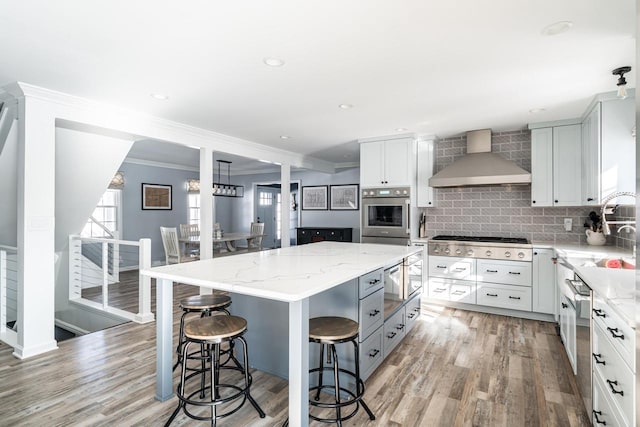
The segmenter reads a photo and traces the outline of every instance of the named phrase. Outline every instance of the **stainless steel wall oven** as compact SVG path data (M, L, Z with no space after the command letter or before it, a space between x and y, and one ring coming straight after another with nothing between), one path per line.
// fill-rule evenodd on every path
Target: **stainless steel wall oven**
M410 188L406 187L398 188L380 188L362 189L362 243L382 243L408 245L410 236Z

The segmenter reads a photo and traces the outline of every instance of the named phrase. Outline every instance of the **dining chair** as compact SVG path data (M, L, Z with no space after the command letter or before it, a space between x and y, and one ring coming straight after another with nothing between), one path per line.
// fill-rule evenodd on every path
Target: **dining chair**
M188 257L181 254L180 245L178 238L178 233L176 227L160 227L161 236L166 258L166 264L173 264L191 261L199 258L197 257Z
M198 224L180 224L180 239L187 239L193 237L199 237L200 233ZM199 243L195 242L193 243L185 243L185 252L192 254L199 255L200 251Z
M248 251L262 251L262 244L265 225L264 223L259 223L251 222L250 233L252 235L256 235L256 237L251 237L247 239L248 245Z
M225 243L221 242L214 242L213 247L214 253L219 252L226 252L227 250ZM213 229L214 235L215 237L217 231L221 230L221 228L220 223L214 223L213 225Z

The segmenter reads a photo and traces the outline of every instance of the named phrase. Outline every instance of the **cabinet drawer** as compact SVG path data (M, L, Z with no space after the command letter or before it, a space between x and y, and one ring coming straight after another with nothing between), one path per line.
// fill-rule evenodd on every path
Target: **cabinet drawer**
M621 414L615 406L610 400L602 379L597 374L593 376L593 407L592 420L593 426L598 426L603 425L617 427L630 427L629 425L624 423L620 416Z
M449 297L450 301L457 302L472 304L476 304L476 284L472 282L468 282L455 280L450 282L450 290Z
M365 339L375 330L382 326L384 321L383 317L384 307L384 289L380 289L360 301L359 317L360 335L360 341Z
M633 373L635 371L635 331L615 312L611 308L602 298L594 294L593 318L606 334L613 344L614 348L618 351Z
M384 330L383 341L384 357L386 358L403 338L405 334L405 321L404 317L405 311L401 309L400 310L384 322Z
M359 354L361 376L363 380L366 380L383 361L383 348L382 343L383 331L384 327L380 327L375 331L363 342L359 345L360 356Z
M478 283L477 286L477 304L502 308L513 309L525 311L531 311L531 288L527 287L507 285Z
M384 273L383 269L379 269L372 272L366 274L358 278L359 284L359 295L360 299L364 298L379 289L384 287L383 278Z
M430 278L428 282L428 297L434 299L449 300L450 288L449 280L445 279L434 278Z
M436 256L429 256L429 277L435 277L464 280L475 280L475 259L467 258L444 257Z
M532 267L530 262L516 261L507 261L478 259L477 263L477 279L478 281L521 286L531 286L531 277Z
M413 327L418 319L420 315L421 309L421 295L419 294L409 300L405 306L405 319L406 323L405 332L408 333Z
M631 425L633 420L635 396L634 385L634 375L622 358L614 348L608 332L604 331L596 322L593 332L593 361L594 373L601 378L604 387L610 399L621 411L621 416L627 425Z

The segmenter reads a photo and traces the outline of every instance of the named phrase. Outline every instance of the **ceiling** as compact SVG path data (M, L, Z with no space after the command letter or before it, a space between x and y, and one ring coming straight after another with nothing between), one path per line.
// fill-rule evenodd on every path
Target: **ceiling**
M193 0L187 3L151 0L97 2L84 0L28 0L14 1L0 0L0 86L15 80L116 105L252 141L339 163L358 162L358 138L413 132L445 137L480 128L499 130L522 129L527 123L578 117L594 94L614 90L616 81L610 70L625 65L635 66L635 2L631 0L488 0L387 0L261 1L223 2L207 0ZM553 36L542 35L542 28L558 21L573 21L570 31ZM263 63L265 56L284 59L285 65L271 68ZM153 99L151 93L169 95L167 100ZM635 70L628 75L629 87L635 82ZM354 108L340 109L338 104L351 104ZM542 108L546 110L533 115L529 110Z

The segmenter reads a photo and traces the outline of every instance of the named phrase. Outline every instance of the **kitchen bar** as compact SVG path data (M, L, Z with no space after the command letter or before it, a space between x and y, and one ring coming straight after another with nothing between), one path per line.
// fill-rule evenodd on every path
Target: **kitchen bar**
M247 254L221 259L211 259L142 270L140 274L157 279L157 370L156 399L163 401L173 397L172 358L174 353L172 324L173 304L173 283L176 282L271 300L287 302L289 306L289 414L291 425L308 425L308 332L309 298L351 280L420 252L423 248L402 246L329 242L320 243Z

